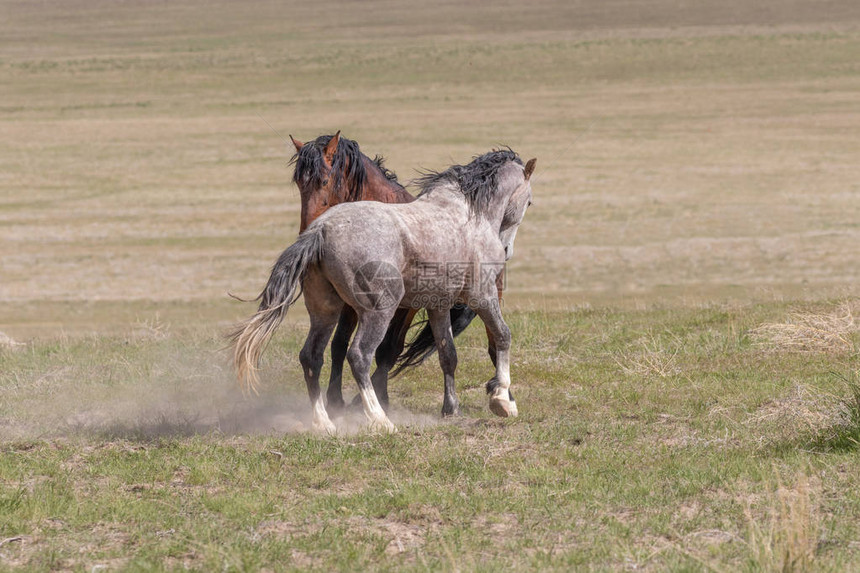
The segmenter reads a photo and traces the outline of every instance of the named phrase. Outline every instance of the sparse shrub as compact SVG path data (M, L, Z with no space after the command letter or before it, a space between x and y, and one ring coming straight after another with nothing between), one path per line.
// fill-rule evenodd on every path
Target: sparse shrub
M847 391L845 396L839 399L840 421L835 428L835 434L829 441L829 447L840 449L853 449L860 446L860 374L856 371L847 375L837 374L844 382Z

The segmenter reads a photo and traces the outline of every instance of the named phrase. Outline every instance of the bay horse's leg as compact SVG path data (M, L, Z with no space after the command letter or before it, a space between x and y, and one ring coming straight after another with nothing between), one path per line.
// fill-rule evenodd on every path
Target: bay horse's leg
M456 394L454 374L457 366L457 355L454 343L449 309L428 309L428 317L436 343L440 364L444 377L444 395L442 409L442 416L445 417L459 414L459 401Z
M331 344L331 369L329 383L326 395L328 408L335 411L342 410L345 405L342 393L342 381L343 367L350 339L357 323L357 315L351 307L345 305L341 313Z
M371 378L374 389L382 407L387 411L389 403L388 389L388 374L395 364L404 347L407 333L417 310L409 308L398 308L391 321L382 342L376 351L375 355L377 367Z
M356 334L348 351L347 356L353 375L358 385L365 414L370 421L373 429L380 429L390 432L396 432L396 428L388 418L377 398L370 376L370 370L375 351L384 338L395 309L386 310L371 310L360 312Z
M310 316L310 329L305 343L299 355L313 412L313 421L312 426L314 430L330 433L336 433L336 427L328 417L320 389L319 378L324 359L325 350L344 304L327 280L320 273L310 271L304 281L305 295L305 304Z
M516 404L510 392L510 356L511 336L510 331L502 317L498 298L491 298L473 308L491 332L496 345L496 375L486 385L487 392L490 396L490 408L493 413L501 417L516 416L518 412Z

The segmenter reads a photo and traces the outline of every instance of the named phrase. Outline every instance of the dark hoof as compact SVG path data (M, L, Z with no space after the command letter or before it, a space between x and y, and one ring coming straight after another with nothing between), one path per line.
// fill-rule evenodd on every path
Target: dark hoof
M452 404L443 404L441 413L443 418L449 417L453 417L461 415L461 410L460 412L459 404L455 404L451 405Z

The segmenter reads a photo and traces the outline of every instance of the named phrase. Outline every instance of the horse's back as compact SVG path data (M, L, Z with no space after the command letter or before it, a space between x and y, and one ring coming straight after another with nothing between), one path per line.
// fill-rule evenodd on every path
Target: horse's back
M324 267L333 271L349 269L351 273L367 263L383 261L400 269L403 260L402 237L402 225L398 223L397 218L390 209L391 205L373 201L340 204L329 210L312 224L322 226L324 234Z

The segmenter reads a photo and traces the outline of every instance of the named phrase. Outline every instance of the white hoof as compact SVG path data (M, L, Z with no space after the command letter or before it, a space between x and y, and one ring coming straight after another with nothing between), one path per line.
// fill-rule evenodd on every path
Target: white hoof
M518 413L516 402L510 399L510 392L504 388L497 388L493 395L491 396L489 406L491 411L496 415L500 417L516 417Z
M387 418L376 420L371 422L371 426L372 430L377 432L384 433L393 434L398 432L397 427Z
M517 415L516 404L506 398L494 397L490 399L489 407L491 412L500 417L512 417Z
M329 420L315 420L312 425L313 431L317 433L331 435L335 435L337 432L337 428L334 423Z

